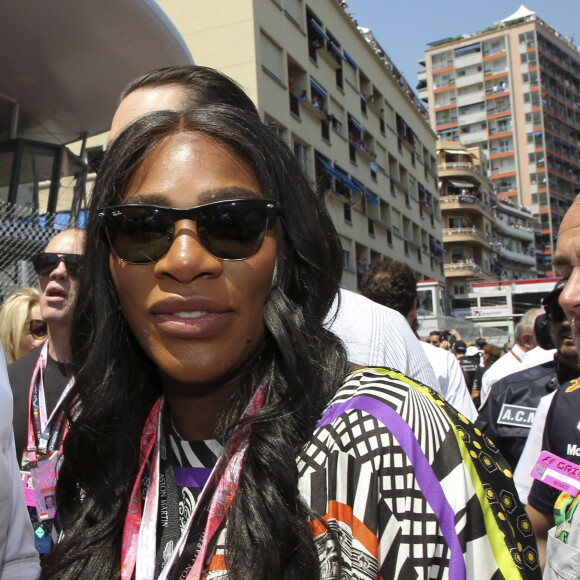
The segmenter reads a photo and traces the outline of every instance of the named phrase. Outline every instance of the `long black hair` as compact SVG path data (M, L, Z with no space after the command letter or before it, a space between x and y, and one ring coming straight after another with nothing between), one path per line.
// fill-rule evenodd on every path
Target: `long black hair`
M115 138L105 157L93 191L87 231L86 253L72 332L72 360L76 381L72 396L81 400L80 410L71 423L57 485L57 504L64 537L44 560L42 577L64 579L81 577L114 578L120 575L120 554L124 520L139 461L139 441L145 418L162 391L157 369L138 344L124 318L108 266L109 250L97 215L99 209L121 202L130 178L143 161L166 137L181 131L199 131L218 140L251 166L265 196L281 201L281 216L276 221L277 271L263 311L267 330L263 354L256 362L254 371L220 419L221 433L227 439L262 375L269 370L271 378L266 406L252 420L252 430L238 491L228 515L226 554L231 579L308 578L318 576L318 556L307 525L312 515L299 497L296 455L311 433L323 409L347 372L346 354L342 343L322 325L337 293L342 269L340 242L322 199L311 189L294 156L284 142L253 113L220 104L180 113L165 111L143 116Z

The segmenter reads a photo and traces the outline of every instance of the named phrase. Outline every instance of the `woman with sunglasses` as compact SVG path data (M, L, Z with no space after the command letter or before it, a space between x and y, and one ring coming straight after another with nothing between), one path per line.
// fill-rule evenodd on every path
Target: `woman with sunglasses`
M22 288L9 296L2 304L0 308L0 339L3 345L7 364L16 361L35 348L42 346L46 339L47 333L46 323L42 319L40 309L40 294L36 288Z
M498 501L487 503L494 488L483 465L469 459L469 452L487 447L498 491L511 489L504 463L463 418L428 388L387 369L354 369L347 361L343 345L322 324L338 290L341 273L341 246L322 199L311 190L290 150L258 117L232 107L212 106L181 113L164 111L141 118L118 135L107 150L93 191L84 264L89 275L81 278L71 344L76 381L68 400L73 407L55 496L64 536L43 562L43 578L276 578L479 577L535 577L522 552L534 556L534 547L508 520L526 521L524 512L514 499L506 512Z

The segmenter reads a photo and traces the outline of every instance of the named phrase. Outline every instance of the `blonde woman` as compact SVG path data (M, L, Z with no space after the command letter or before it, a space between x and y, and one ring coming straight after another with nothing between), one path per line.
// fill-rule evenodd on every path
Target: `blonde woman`
M39 301L39 292L34 288L22 288L11 295L5 300L0 308L0 339L3 344L7 363L9 364L21 358L31 350L43 344L47 335L47 327L41 316Z

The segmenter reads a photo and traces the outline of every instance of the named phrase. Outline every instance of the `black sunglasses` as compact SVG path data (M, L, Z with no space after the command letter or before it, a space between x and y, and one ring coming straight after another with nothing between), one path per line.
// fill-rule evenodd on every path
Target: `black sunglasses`
M43 320L33 319L27 321L27 332L34 338L38 340L44 340L47 336L47 323Z
M78 273L80 265L81 255L77 254L69 254L44 252L35 255L31 259L35 271L38 276L48 276L57 268L60 262L64 262L68 273L71 276L76 276Z
M567 318L565 313L557 301L544 306L544 311L545 309L547 320L555 322L564 322Z
M215 202L191 208L179 209L153 205L120 205L106 208L98 214L103 221L105 232L111 248L118 258L130 264L146 264L156 262L168 253L175 235L175 223L180 220L191 220L196 222L197 237L206 250L215 257L222 260L243 260L251 257L257 253L261 247L271 220L279 213L280 204L274 200L259 198L249 198L236 200Z

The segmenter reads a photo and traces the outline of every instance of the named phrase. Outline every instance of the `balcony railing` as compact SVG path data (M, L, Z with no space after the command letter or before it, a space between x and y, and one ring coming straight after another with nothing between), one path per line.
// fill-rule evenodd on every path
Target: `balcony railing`
M442 231L443 236L464 237L466 236L475 238L484 244L490 245L491 241L491 236L486 237L484 233L480 231L477 227L462 227L458 228L444 228Z
M446 272L455 272L463 270L468 270L472 274L477 274L481 273L481 266L470 260L466 260L452 263L445 263L444 268Z

